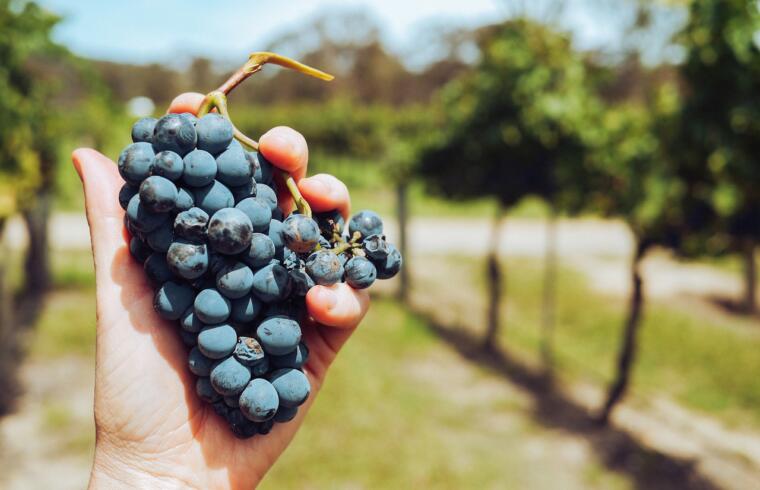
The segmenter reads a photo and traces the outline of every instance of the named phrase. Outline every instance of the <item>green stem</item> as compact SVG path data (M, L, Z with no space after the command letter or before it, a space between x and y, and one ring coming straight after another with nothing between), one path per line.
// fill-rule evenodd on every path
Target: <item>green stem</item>
M359 248L361 247L361 245L357 243L349 242L342 242L341 244L329 250L337 255L338 255L350 249Z
M311 218L312 216L312 212L310 206L306 200L302 195L293 177L288 173L284 171L280 171L286 186L294 200L299 213Z

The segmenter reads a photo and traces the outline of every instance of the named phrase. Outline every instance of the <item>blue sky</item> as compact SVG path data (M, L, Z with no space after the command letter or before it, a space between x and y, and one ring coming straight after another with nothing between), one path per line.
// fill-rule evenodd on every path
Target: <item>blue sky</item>
M40 4L65 17L55 32L56 39L77 53L88 57L138 63L157 62L182 62L194 55L202 55L226 61L239 59L252 50L260 49L279 33L289 30L315 15L346 8L368 10L378 18L384 30L384 41L392 50L401 53L414 43L416 33L426 25L474 26L504 19L509 13L509 2L504 0L231 0L224 1L192 0L144 0L116 1L94 0L37 0ZM610 42L616 35L615 22L600 22L595 10L599 3L604 4L606 0L576 0L570 3L562 22L574 31L581 47L593 47Z

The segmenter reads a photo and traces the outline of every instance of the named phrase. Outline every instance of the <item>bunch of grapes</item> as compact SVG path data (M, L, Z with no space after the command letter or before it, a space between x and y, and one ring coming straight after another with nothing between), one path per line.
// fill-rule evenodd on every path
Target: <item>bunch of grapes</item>
M189 349L188 368L196 377L196 394L228 422L234 434L242 438L269 433L274 423L291 421L310 393L310 384L302 369L310 354L298 323L306 316L304 298L310 287L344 281L356 289L368 288L376 279L387 279L398 273L403 260L397 249L385 240L381 218L369 210L353 215L347 226L338 211L309 215L295 211L285 217L278 206L274 168L258 151L248 151L234 138L235 126L221 114L209 113L199 118L187 113L140 119L132 128L132 142L118 158L118 170L126 182L119 195L120 204L126 211L125 224L131 236L129 247L132 256L141 263L155 291L154 308L162 318L178 322L180 336Z

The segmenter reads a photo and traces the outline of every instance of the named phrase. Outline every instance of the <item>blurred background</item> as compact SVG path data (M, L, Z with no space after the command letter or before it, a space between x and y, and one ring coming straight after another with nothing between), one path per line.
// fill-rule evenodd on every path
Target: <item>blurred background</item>
M177 93L215 89L253 51L272 50L336 74L329 84L270 67L241 86L230 98L232 120L252 138L277 125L290 125L305 135L311 150L310 171L333 173L351 187L354 209L373 208L384 216L389 236L404 251L404 273L377 290L370 314L336 365L303 429L261 487L265 488L559 488L567 489L756 488L760 485L760 341L756 257L760 228L760 12L756 0L632 0L308 1L134 1L0 0L0 488L84 488L94 444L92 409L95 307L94 279L80 183L69 161L72 148L89 145L114 158L129 141L129 126L137 117L162 113Z

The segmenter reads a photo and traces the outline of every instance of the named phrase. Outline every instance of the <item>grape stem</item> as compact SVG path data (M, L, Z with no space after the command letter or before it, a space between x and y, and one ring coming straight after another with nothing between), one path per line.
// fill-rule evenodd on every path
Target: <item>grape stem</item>
M248 137L234 125L228 112L227 95L249 77L262 69L265 64L270 63L294 70L330 82L334 77L329 74L284 56L269 52L256 52L251 54L245 64L234 73L217 89L206 95L196 115L200 118L215 109L232 124L234 138L245 146L257 151L259 147L258 142ZM294 201L299 212L308 217L312 216L311 208L300 192L293 177L285 171L281 171L281 176Z

